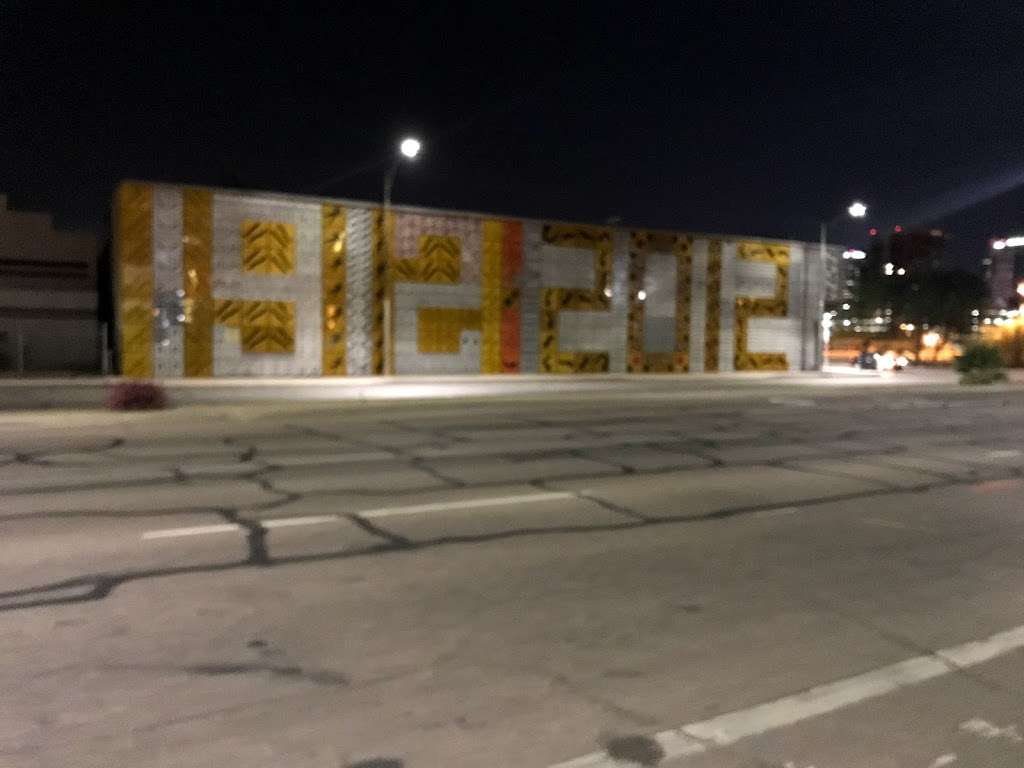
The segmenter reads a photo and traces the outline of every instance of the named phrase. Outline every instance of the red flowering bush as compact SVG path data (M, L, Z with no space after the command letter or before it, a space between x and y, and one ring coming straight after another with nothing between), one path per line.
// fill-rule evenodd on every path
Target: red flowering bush
M167 406L167 398L163 387L158 384L147 381L123 381L113 385L110 390L107 403L110 410L151 410L162 409Z

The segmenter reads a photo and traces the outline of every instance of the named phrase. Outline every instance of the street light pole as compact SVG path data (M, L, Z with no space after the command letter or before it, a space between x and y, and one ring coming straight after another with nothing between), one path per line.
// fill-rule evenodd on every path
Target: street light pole
M829 226L843 215L838 214L831 219L820 223L819 238L819 257L821 266L824 271L827 255L827 238ZM803 324L805 334L807 330L808 278L808 261L805 257L804 262L803 300ZM867 206L859 201L855 201L847 207L846 213L853 218L863 218L867 211ZM801 370L806 368L806 345L801 344ZM816 337L819 324L816 319L814 332ZM815 346L819 351L816 356L820 353L820 344Z
M806 343L802 340L809 330L808 308L809 298L809 259L804 258L803 263L802 298L802 323L801 346L801 370L807 370L807 350ZM826 262L827 250L827 233L828 223L823 221L820 225L819 262L823 271ZM818 337L817 322L815 320L815 328L811 332L817 342ZM816 350L814 363L817 364L818 353ZM822 345L815 343L815 350Z
M400 142L397 153L394 157L384 177L383 186L381 236L385 261L390 262L391 249L388 222L392 199L392 192L401 159L415 160L423 146L420 141L409 136ZM384 274L385 289L383 303L383 374L393 375L393 311L390 287L391 273L389 262Z

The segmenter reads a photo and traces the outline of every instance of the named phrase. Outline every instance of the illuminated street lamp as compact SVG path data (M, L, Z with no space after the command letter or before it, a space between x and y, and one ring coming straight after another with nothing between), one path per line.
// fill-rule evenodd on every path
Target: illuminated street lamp
M820 227L820 260L823 268L827 260L827 234L829 225L833 223L843 215L839 214L830 220L821 222ZM808 259L804 258L803 290L803 314L802 325L806 328L808 323L807 306L808 298L807 293L809 278L807 271ZM853 218L864 218L867 212L867 207L862 201L853 201L846 209L846 213ZM864 258L863 252L850 249L843 253L844 259L853 259L858 260ZM801 369L806 369L806 355L805 346L801 344ZM823 351L818 344L819 353Z
M842 216L842 213L829 220L820 224L820 235L821 255L823 262L826 255L827 231L829 226ZM846 212L851 218L865 218L867 211L867 207L863 202L855 201L847 207Z
M407 137L400 143L399 148L402 155L410 159L414 159L419 153L422 147L421 143L418 139L411 137Z
M384 178L384 190L383 199L385 215L390 207L393 186L402 158L413 161L420 154L422 147L421 141L413 137L406 137L400 143L396 154Z
M416 137L406 137L399 143L397 151L384 177L381 229L381 240L384 251L385 258L389 258L390 250L388 220L391 204L393 186L402 159L410 161L415 160L422 150L422 143ZM392 308L389 291L383 301L383 337L384 341L383 358L384 375L392 375L392 339L393 335ZM390 270L385 271L385 280L390 279Z

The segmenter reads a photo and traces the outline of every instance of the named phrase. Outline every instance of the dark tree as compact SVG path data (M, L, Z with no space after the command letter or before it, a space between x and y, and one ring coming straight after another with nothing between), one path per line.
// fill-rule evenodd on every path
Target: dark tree
M887 275L882 271L876 271L868 266L862 275L858 307L859 316L867 317L891 308L891 325L910 324L914 326L915 351L920 351L922 335L926 326L930 329L942 329L944 337L970 331L972 323L971 310L982 307L987 293L983 279L974 273L961 270L926 270L916 275Z

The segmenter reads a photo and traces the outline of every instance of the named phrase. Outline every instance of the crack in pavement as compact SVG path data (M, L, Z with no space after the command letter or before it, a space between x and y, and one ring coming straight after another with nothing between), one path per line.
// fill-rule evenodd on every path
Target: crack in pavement
M964 677L989 692L996 691L1002 693L1020 693L1023 689L1010 688L1001 683L986 677L981 673L957 663L931 646L921 644L906 636L887 629L864 617L843 609L834 602L825 598L819 591L817 597L805 596L801 600L812 608L830 613L871 632L882 639L912 653L916 656L929 656L941 662L953 673Z
M412 548L416 546L412 541L398 534L381 527L356 513L347 513L342 516L349 520L358 527L367 532L382 538L389 542L397 548Z
M415 457L408 461L408 466L415 469L422 471L440 481L451 488L464 488L468 486L464 481L445 475L439 470L427 463L430 459L418 457Z
M181 670L192 675L214 676L237 675L243 674L267 673L272 677L278 677L290 679L302 679L317 685L325 686L348 687L351 679L345 674L331 670L321 669L310 669L295 665L278 665L263 663L244 663L222 662L184 666Z
M667 452L697 457L716 467L778 466L786 462L804 460L806 456L787 456L774 459L755 459L728 462L690 447L685 448L662 442L652 442L651 445ZM455 487L476 488L510 484L508 479L489 481L466 482L447 476L425 463L437 460L429 457L414 457L402 464L407 467L420 469ZM534 461L556 455L570 455L611 466L620 466L599 456L588 455L588 451L605 452L617 446L598 446L590 448L518 453L520 463ZM255 480L265 491L281 495L291 495L297 492L275 488L272 474L276 467L266 467L238 473L221 475L218 479L233 480ZM889 465L871 460L880 455L914 455L899 447L882 450L837 452L841 458L854 459L885 468L893 468ZM160 485L184 480L159 479L71 486L61 486L60 490L69 492L121 487L125 485ZM380 492L374 488L350 489L313 489L302 493L318 495L352 494L357 495L374 495ZM684 466L646 469L634 468L629 473L657 475L675 472L686 472L709 468L705 466ZM597 479L610 476L606 473L579 472L534 478L540 480L565 479ZM409 495L428 490L429 486L389 490L389 495ZM947 480L958 480L956 476L934 470L920 469L921 473ZM30 489L25 491L9 492L15 495L45 492L50 489ZM1010 473L1021 470L1010 466L998 466L1000 470Z
M343 516L358 526L382 539L381 544L357 550L339 550L331 552L274 558L267 549L266 530L254 522L264 532L250 538L250 551L244 560L202 565L158 568L109 574L94 574L38 586L0 592L0 612L45 606L90 601L105 598L119 585L148 578L157 578L188 574L220 572L245 567L295 564L372 556L394 552L419 550L439 546L479 543L535 535L570 535L620 531L653 526L687 524L718 520L787 507L807 507L836 502L865 499L879 496L918 493L919 489L874 488L864 491L838 495L764 504L729 507L695 515L681 515L629 520L619 524L587 525L514 529L489 533L445 536L417 542L411 541L360 518L357 513ZM928 489L977 484L975 479L933 483ZM69 596L55 595L59 591L84 587L86 592ZM613 510L628 515L632 511L621 508ZM1005 546L1018 546L1017 542L1007 542ZM588 501L598 502L596 498L587 497ZM226 510L218 509L217 514L224 514ZM227 514L238 513L234 510L227 510Z
M569 493L576 499L594 504L602 508L626 517L633 521L648 522L652 519L639 512L589 493L585 490L566 490L555 488L549 484L553 481L541 480L529 482L530 486L549 492L560 492Z
M223 509L219 512L225 520L236 525L245 530L248 549L247 564L257 566L268 566L272 564L267 548L267 542L268 530L258 522L242 518L236 510L227 510Z

